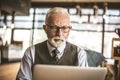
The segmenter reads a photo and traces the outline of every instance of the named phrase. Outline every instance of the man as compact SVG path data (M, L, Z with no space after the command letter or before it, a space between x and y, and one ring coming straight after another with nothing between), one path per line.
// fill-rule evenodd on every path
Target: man
M17 80L32 80L32 70L35 64L41 64L58 65L66 65L73 66L88 67L87 55L85 50L81 49L78 47L68 42L67 43L67 39L69 35L70 29L73 27L70 24L70 17L66 9L58 7L54 7L56 8L51 8L47 13L45 21L45 25L43 25L43 28L47 35L48 38L49 39L45 41L32 46L27 49L21 62L20 69L17 76ZM57 54L54 53L56 52Z

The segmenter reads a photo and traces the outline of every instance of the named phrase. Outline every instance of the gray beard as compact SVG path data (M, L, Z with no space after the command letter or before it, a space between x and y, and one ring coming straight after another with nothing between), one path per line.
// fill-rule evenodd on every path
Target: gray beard
M53 46L57 48L63 46L65 44L66 40L62 38L56 37L51 38L53 39L48 39L49 41ZM64 41L60 43L59 43L54 40L56 39L62 39Z

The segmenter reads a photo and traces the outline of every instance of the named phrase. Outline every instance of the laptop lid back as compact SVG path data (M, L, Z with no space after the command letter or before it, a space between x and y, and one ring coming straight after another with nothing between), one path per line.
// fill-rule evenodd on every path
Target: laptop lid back
M48 65L35 65L34 67L33 76L33 80L105 80L105 77L107 73L107 69L106 68L94 67L82 67L68 66L64 66Z

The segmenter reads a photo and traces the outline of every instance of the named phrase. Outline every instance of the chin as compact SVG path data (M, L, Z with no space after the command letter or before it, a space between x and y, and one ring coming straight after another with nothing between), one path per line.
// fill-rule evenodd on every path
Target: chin
M65 42L61 42L51 41L50 43L55 47L57 48L63 46Z
M57 48L63 46L64 45L66 41L62 39L61 41L57 41L53 38L51 39L49 39L49 41L53 46Z
M64 42L60 43L56 43L58 42L52 44L57 48L60 47L64 45Z

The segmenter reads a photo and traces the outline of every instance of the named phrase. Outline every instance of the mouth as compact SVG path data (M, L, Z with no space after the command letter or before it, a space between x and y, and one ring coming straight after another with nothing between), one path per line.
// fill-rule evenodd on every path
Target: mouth
M54 37L50 39L49 38L50 43L55 47L59 47L63 45L65 41L65 39L63 38L58 37Z
M63 42L65 40L59 39L54 39L55 42Z

